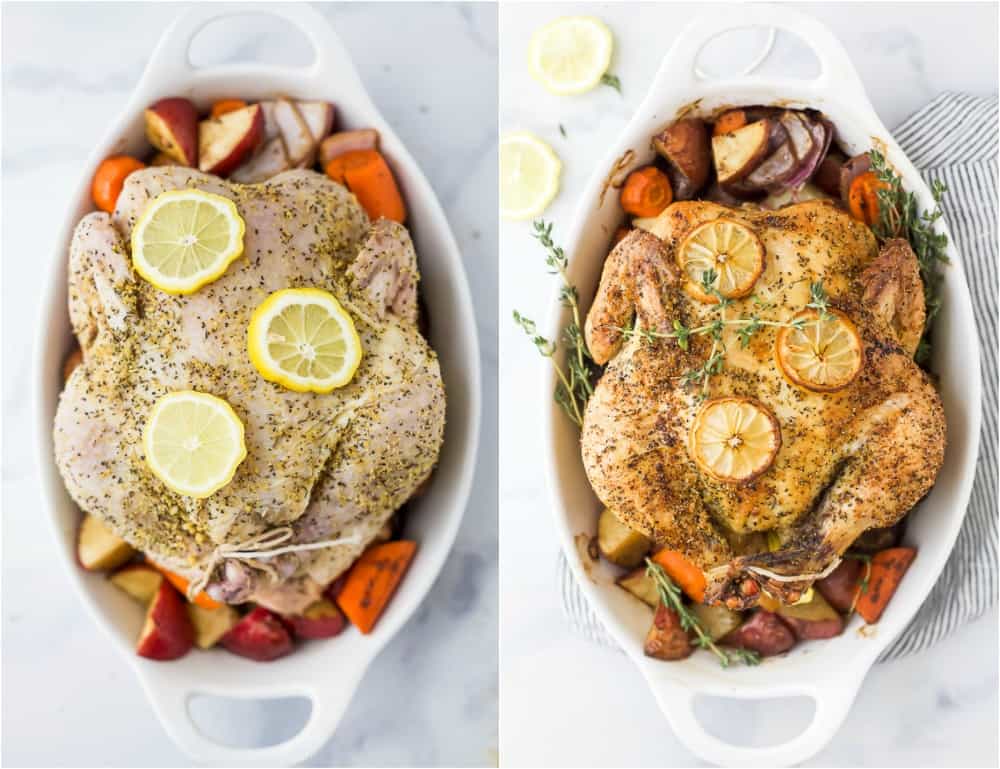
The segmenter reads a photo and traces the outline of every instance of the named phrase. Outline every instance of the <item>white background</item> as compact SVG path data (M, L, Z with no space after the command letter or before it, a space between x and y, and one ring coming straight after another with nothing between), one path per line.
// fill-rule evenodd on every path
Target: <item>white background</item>
M179 766L188 764L163 731L128 668L78 604L55 553L40 506L30 412L31 344L41 282L46 274L56 227L92 147L123 107L158 37L181 7L173 4L45 4L3 5L3 466L3 764L10 766ZM346 44L375 103L428 176L454 229L472 286L483 355L484 415L481 456L471 503L450 559L424 604L371 666L334 739L311 761L311 765L488 765L496 762L497 731L496 312L496 7L359 4L321 6ZM308 49L280 23L217 27L194 45L195 61L257 60L272 63L305 64ZM220 707L205 707L216 732L241 744L274 742L304 720L305 710L297 705Z
M622 653L602 648L574 634L561 611L556 580L557 544L542 469L538 402L551 396L540 389L541 359L510 318L513 308L545 322L555 286L546 274L540 247L529 236L529 223L506 222L501 225L501 477L501 754L505 766L688 766L700 763L674 737L637 671ZM677 31L698 12L725 12L709 3L509 4L501 6L501 131L530 130L547 140L563 160L562 192L544 216L555 223L556 239L571 217L577 191L634 112ZM997 611L992 612L927 652L873 669L839 735L808 765L865 766L995 766L997 762ZM846 46L884 123L891 128L945 89L987 95L997 90L997 4L851 3L800 6L828 25ZM623 83L623 97L607 86L574 98L551 96L528 76L526 48L532 31L557 16L588 13L602 18L615 33L616 51L611 68ZM753 735L749 744L770 745L794 734L806 724L800 701L739 705L725 701L706 705L704 717L722 736ZM809 72L808 54L781 37L763 72Z

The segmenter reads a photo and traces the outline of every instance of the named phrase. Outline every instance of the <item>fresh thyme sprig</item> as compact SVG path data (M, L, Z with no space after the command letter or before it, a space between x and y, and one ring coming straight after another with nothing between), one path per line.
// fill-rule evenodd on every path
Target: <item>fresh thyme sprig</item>
M616 75L607 72L602 75L600 80L601 84L614 88L622 95L622 88L620 80Z
M719 660L722 667L726 668L735 661L750 665L760 664L760 655L753 651L742 649L724 650L717 646L702 626L699 620L690 610L684 602L680 588L672 581L661 566L650 559L646 557L647 575L654 580L660 600L663 604L677 613L683 631L694 631L695 637L690 641L693 646L711 651Z
M829 300L821 280L810 284L810 300L805 307L817 310L819 315L815 322L800 318L789 321L764 320L757 312L748 317L726 318L725 311L734 301L723 296L714 286L717 276L713 268L703 272L701 289L706 293L715 296L718 316L710 322L696 327L688 327L674 318L671 331L660 331L642 328L636 320L632 326L614 328L626 339L638 337L649 344L658 339L675 339L682 350L688 351L690 337L706 335L714 341L707 359L698 367L687 371L680 377L683 385L701 385L700 398L706 397L710 378L724 371L726 347L722 330L728 327L735 327L735 333L743 349L747 348L753 336L765 327L792 328L799 330L834 318L829 311ZM772 308L754 296L754 303L763 310Z
M878 150L874 149L868 152L873 172L885 186L877 191L879 206L879 219L873 229L880 242L893 238L906 238L916 254L924 289L926 315L923 333L915 356L918 363L925 364L929 358L930 350L928 335L933 322L941 307L940 288L941 276L937 265L949 262L946 252L948 236L937 231L936 224L942 217L940 202L948 187L936 179L930 185L935 207L931 212L921 211L915 195L903 189L902 181Z
M534 220L532 234L547 251L545 262L551 273L561 276L560 300L563 306L571 310L572 319L563 329L561 341L566 348L565 371L556 359L557 343L538 334L535 323L515 310L513 314L514 320L525 331L541 354L551 360L560 380L554 392L554 398L578 427L582 427L584 408L593 391L592 381L593 373L591 366L592 359L587 349L582 330L577 290L569 281L567 273L568 259L561 247L556 246L551 236L552 224L541 220Z

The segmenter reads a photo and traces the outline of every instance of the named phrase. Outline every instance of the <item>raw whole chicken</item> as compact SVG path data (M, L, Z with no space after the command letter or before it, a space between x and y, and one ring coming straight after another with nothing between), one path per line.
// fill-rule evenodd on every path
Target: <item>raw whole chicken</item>
M633 230L610 254L586 321L585 338L596 363L608 364L586 408L581 441L585 470L598 497L623 523L682 555L706 572L706 602L721 601L735 610L754 606L763 591L792 603L867 529L893 525L929 491L942 464L945 448L945 420L938 391L912 358L924 327L924 301L916 257L905 240L888 241L880 251L872 232L828 201L812 201L773 211L734 209L708 202L694 201L671 204L646 230ZM763 268L749 295L734 299L723 309L728 320L754 317L786 324L811 302L811 285L821 281L832 312L840 313L857 329L859 369L846 387L820 392L792 381L776 361L776 342L782 326L763 325L744 348L737 336L739 323L725 325L720 345L708 334L691 335L687 352L669 335L676 327L697 328L719 318L719 305L694 297L676 257L682 242L697 226L724 217L755 232L764 250ZM729 398L758 407L775 421L774 456L761 471L736 484L714 476L692 458L692 428L697 415L710 404ZM682 382L683 373L700 367L718 349L724 349L722 370L708 377L707 384ZM630 328L652 330L662 336L629 333Z
M71 243L69 269L69 313L85 357L62 392L54 426L56 460L71 496L83 510L97 516L153 561L192 580L207 576L207 594L228 603L255 602L281 612L301 612L351 563L433 470L443 440L445 396L437 358L417 328L417 263L409 235L403 226L381 219L372 225L352 194L325 177L309 170L288 171L260 185L237 185L187 168L163 167L138 171L128 178L113 215L90 213L80 221ZM292 287L319 287L332 292L353 317L363 346L362 364L349 384L328 394L295 392L261 378L247 356L247 327L253 310L273 291ZM193 187L233 199L246 224L245 252L222 277L188 296L170 296L133 274L129 254L130 231L147 202L165 190ZM248 455L229 484L204 500L179 495L167 489L145 466L141 436L148 410L165 393L188 388L225 398L245 424ZM262 561L212 557L218 546L252 542L281 525L294 529L289 545L343 539L347 542L322 548L274 555Z

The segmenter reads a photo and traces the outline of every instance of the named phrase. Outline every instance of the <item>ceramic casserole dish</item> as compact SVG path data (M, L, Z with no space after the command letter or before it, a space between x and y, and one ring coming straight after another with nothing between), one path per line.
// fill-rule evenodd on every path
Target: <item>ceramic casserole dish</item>
M548 474L557 528L566 557L589 603L612 637L639 667L676 736L699 758L721 765L788 766L805 760L823 748L842 724L868 670L883 650L902 632L931 590L948 558L966 511L974 475L981 416L980 363L973 313L960 255L949 245L950 264L944 267L943 308L935 324L932 369L940 375L940 392L947 418L948 442L945 460L934 488L909 517L905 541L920 552L880 622L863 636L857 615L835 639L799 643L789 654L765 660L760 666L721 668L713 656L698 652L682 662L663 662L643 656L643 641L651 619L650 610L614 584L613 568L589 559L585 543L595 535L599 504L588 483L580 457L579 432L551 398L556 376L547 369L542 394L546 402L544 425ZM841 145L851 156L878 145L925 210L934 208L930 190L881 123L844 48L822 24L785 6L744 5L715 8L682 30L666 56L647 95L620 138L599 161L579 201L571 226L560 238L570 259L569 280L579 288L582 311L589 309L614 232L623 216L615 190L601 197L609 173L629 149L635 154L617 177L654 159L649 138L682 113L708 117L724 106L775 105L822 110L836 127ZM725 31L756 26L772 27L793 34L813 49L821 71L813 80L753 76L707 80L696 74L697 55L708 42ZM741 699L807 696L816 702L813 717L803 732L783 744L748 748L731 745L708 732L694 715L693 702L700 694ZM556 300L548 338L560 338L567 314Z
M461 259L449 225L425 176L371 102L343 46L323 16L305 4L203 4L186 11L164 33L127 106L89 158L56 241L46 293L42 300L35 368L37 443L47 513L68 573L90 611L134 669L167 732L197 763L271 766L296 764L316 751L330 738L371 661L407 620L430 589L451 548L468 499L473 474L480 423L480 372L475 320ZM62 381L62 362L74 343L67 310L67 255L73 231L81 216L93 209L89 183L100 160L116 152L144 156L149 149L144 134L143 109L165 96L186 96L202 110L219 98L265 99L276 94L334 102L339 128L374 127L381 134L381 145L405 197L409 211L409 223L422 271L422 293L434 325L430 342L438 354L448 397L447 427L439 463L427 493L415 502L407 523L407 536L419 542L419 551L390 606L370 636L348 631L333 641L306 644L285 658L264 665L218 650L195 653L168 664L137 657L134 647L144 613L101 574L86 573L76 564L75 541L81 514L66 492L53 460L52 425ZM199 69L190 66L188 52L192 39L207 23L232 14L263 14L277 16L295 26L309 40L315 56L312 65L301 69L245 64ZM284 743L257 749L239 749L217 744L203 735L191 720L187 701L195 694L258 699L305 697L311 701L311 712L303 730Z

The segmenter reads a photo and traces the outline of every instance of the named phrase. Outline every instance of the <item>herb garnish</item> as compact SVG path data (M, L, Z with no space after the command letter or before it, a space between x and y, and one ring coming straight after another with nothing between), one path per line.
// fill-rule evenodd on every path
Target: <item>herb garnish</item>
M654 580L660 600L663 604L677 613L683 631L694 631L696 637L690 641L692 645L710 651L719 658L721 666L725 668L735 661L750 665L760 664L760 655L752 650L741 649L723 650L716 645L702 626L699 620L689 609L684 602L680 588L673 582L662 567L647 557L647 576Z
M559 122L558 126L560 133L561 134L563 138L567 138L567 133L563 124Z
M846 553L843 557L849 559L861 561L865 564L865 572L858 586L859 588L851 604L848 614L852 614L855 609L856 603L863 594L867 593L872 569L872 557L866 554Z
M616 75L607 72L602 75L600 80L601 84L614 88L622 95L622 88L620 80Z
M641 328L636 321L631 327L618 327L614 328L626 339L637 336L650 343L657 339L676 339L681 350L688 351L690 336L708 335L713 341L709 356L701 366L687 371L680 377L683 385L701 385L702 389L697 397L700 401L707 395L710 377L724 371L726 346L723 335L724 327L734 326L742 348L748 347L753 336L764 326L792 328L802 330L808 326L831 320L828 298L821 281L810 283L810 300L805 307L819 311L819 318L812 322L802 318L790 321L763 320L757 312L748 317L728 319L724 313L734 300L725 298L714 286L717 276L713 268L703 272L701 287L705 293L716 296L718 317L706 324L692 328L675 319L671 331L663 332ZM772 308L754 296L753 301L762 310Z
M580 313L576 288L569 282L567 274L568 260L561 247L556 246L551 238L552 224L536 219L533 223L533 235L547 251L546 264L550 269L550 274L557 274L563 279L559 297L562 305L572 311L572 320L564 327L561 341L566 347L565 372L556 360L557 343L538 334L535 323L515 310L513 314L514 320L529 336L541 354L551 359L560 380L554 392L554 398L578 427L582 427L584 406L593 392L592 379L591 356L586 346L580 322Z
M942 277L937 268L939 263L948 263L946 252L948 240L945 234L936 231L935 224L942 216L940 202L948 187L936 179L930 185L935 206L931 212L921 212L915 195L902 189L902 181L878 150L872 149L868 154L871 161L872 170L885 186L877 191L879 206L879 220L872 229L881 243L892 238L905 238L911 245L917 258L924 289L926 315L924 328L915 356L916 362L925 365L929 358L930 350L928 335L932 324L941 307L940 284Z

